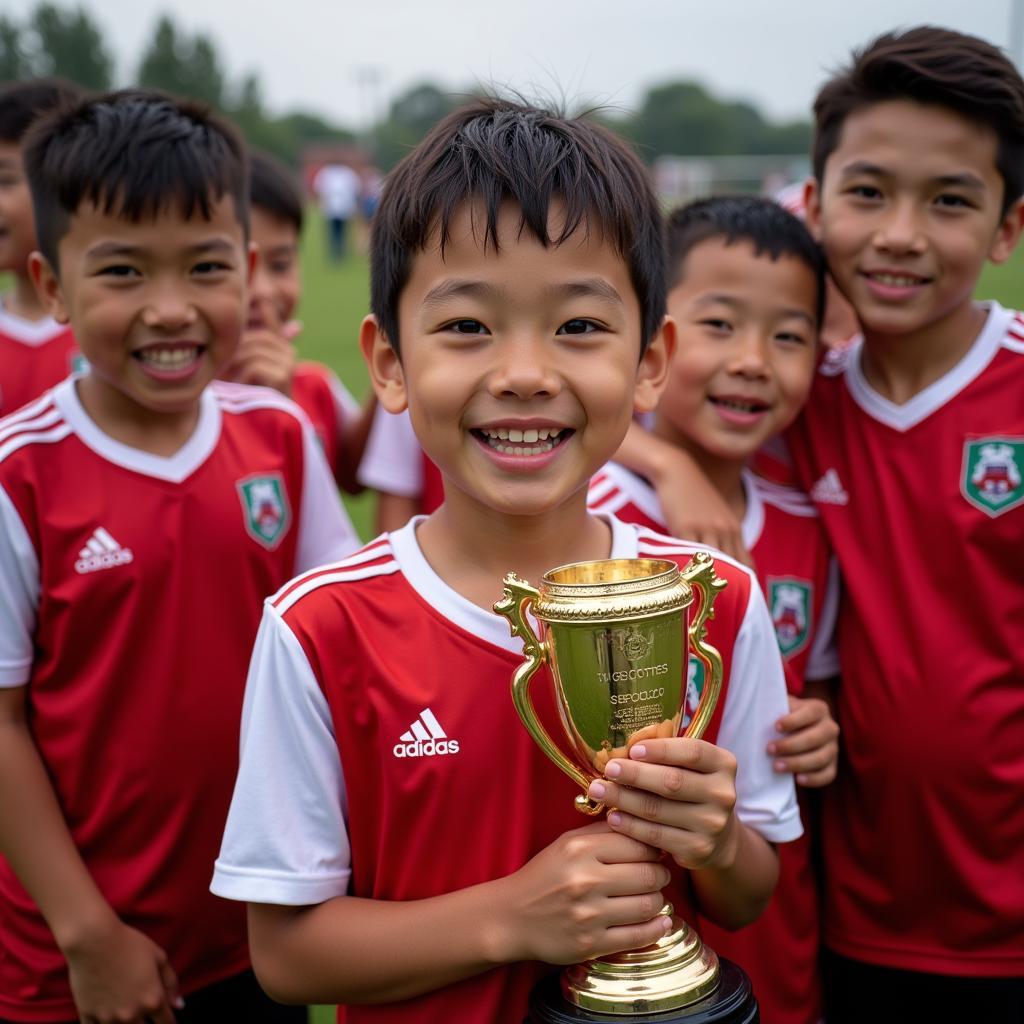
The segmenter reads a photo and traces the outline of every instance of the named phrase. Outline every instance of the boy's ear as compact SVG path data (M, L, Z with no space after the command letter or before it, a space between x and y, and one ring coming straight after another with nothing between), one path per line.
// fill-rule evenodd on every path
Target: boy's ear
M1024 197L1016 201L1006 213L998 227L988 254L988 259L994 263L1003 263L1011 256L1019 241L1024 227Z
M641 357L634 394L634 410L643 413L654 411L666 386L669 370L676 346L677 338L676 323L672 317L665 316L659 329L655 334Z
M808 229L816 241L821 242L821 205L820 201L821 197L820 184L816 177L811 176L805 181L803 191L803 198L805 213L805 222Z
M31 252L28 258L28 271L40 301L51 317L59 323L66 324L70 319L57 273L43 254L39 250Z
M390 413L401 413L408 405L402 365L398 355L381 329L375 316L371 314L366 316L361 324L359 340L360 348L368 368L372 386L382 407Z

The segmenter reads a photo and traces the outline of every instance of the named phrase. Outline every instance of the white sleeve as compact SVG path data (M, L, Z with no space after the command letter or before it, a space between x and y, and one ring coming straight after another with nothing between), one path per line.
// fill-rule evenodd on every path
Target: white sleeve
M303 418L304 475L303 480L302 503L299 520L299 533L294 571L297 575L323 564L339 561L361 546L360 540L342 504L334 481L322 450L309 423Z
M734 647L729 684L717 743L733 753L737 760L737 814L740 819L772 842L785 842L800 837L802 830L793 778L790 773L777 773L766 748L769 742L778 737L775 723L789 711L782 662L775 633L759 584L752 578L748 607Z
M398 496L415 498L421 496L423 489L423 454L412 427L408 412L393 415L379 406L375 412L364 455L357 474L359 481L363 486Z
M840 595L840 578L837 560L832 556L829 562L826 584L826 590L807 663L806 676L808 680L819 680L831 678L841 673L837 643L837 624Z
M267 601L251 661L243 706L239 771L210 890L218 896L248 902L295 906L313 905L347 893L351 873L345 783L327 703L298 640Z
M25 685L30 677L33 658L33 643L40 593L40 583L38 559L26 529L11 500L4 489L0 486L0 687L15 687Z
M333 371L328 371L327 380L338 416L339 422L343 424L357 417L361 411L361 406L355 398Z

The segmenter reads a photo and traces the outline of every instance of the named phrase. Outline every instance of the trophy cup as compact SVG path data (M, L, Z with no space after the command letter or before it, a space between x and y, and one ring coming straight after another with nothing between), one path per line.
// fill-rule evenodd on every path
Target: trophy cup
M510 573L504 580L504 596L493 609L508 618L512 633L523 638L525 659L512 676L512 697L523 723L541 750L583 790L574 803L587 816L601 813L605 806L586 796L591 781L602 776L609 758L628 756L629 747L644 739L678 736L686 704L689 646L704 668L705 683L685 736L699 739L711 720L721 687L723 663L717 650L705 642L706 620L712 616L714 599L726 583L716 576L711 556L698 552L681 572L674 561L650 558L617 559L569 564L546 573L538 590ZM759 1019L748 979L738 967L718 958L668 904L660 912L672 918L673 928L654 945L578 964L539 984L531 995L528 1022L538 1024L622 1020L696 1024L751 1024ZM530 695L530 681L545 662L549 665L568 754L555 742L538 719ZM687 627L694 589L700 594L699 608ZM529 610L540 625L538 637L527 615Z

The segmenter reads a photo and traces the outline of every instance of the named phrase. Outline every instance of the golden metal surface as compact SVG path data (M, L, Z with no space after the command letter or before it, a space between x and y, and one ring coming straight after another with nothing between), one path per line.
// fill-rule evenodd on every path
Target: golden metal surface
M584 790L575 800L578 811L594 816L606 808L586 795L591 781L601 777L610 758L627 756L631 746L643 739L678 736L685 706L689 649L705 666L705 684L685 737L701 738L711 719L721 690L723 665L718 651L706 641L706 625L718 593L726 584L716 576L713 559L701 551L680 571L673 561L657 559L619 559L577 563L550 570L537 589L510 573L504 580L504 595L493 609L508 618L512 634L523 638L525 659L512 676L512 698L522 721L541 750ZM606 1014L654 1013L682 1008L712 992L718 983L718 959L685 923L674 917L675 927L654 946L569 967L562 980L564 998L583 1008ZM538 719L529 687L539 667L549 664L567 752L555 742ZM697 591L700 604L684 632L684 620ZM532 613L540 627L535 631L528 614Z

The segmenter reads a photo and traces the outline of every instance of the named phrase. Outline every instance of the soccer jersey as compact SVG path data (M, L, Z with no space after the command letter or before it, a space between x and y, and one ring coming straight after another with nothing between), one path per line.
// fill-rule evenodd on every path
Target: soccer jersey
M837 572L815 512L803 493L773 484L747 471L742 475L747 506L741 526L744 543L753 555L786 666L789 689L799 696L807 679L825 679L837 674L839 666L833 641L839 598ZM818 962L820 932L818 895L809 833L779 849L780 878L767 909L755 923L732 933L701 919L701 932L715 951L739 964L749 973L765 1024L815 1024L821 1016L821 996ZM620 465L609 463L592 481L589 498L590 511L605 510L625 520L665 531L661 508L653 487Z
M123 920L146 933L166 951L186 994L247 966L245 923L238 907L212 897L207 887L233 785L246 666L260 618L262 600L298 569L337 559L357 546L313 434L295 405L267 389L215 383L201 396L199 420L192 436L175 455L165 458L127 447L102 433L79 402L73 377L0 423L0 686L26 688L29 725L76 846L104 896ZM42 917L5 862L0 859L0 1017L28 1021L65 1020L76 1016L64 962Z
M823 363L801 420L790 431L791 453L838 558L845 587L838 636L843 675L837 703L843 739L838 780L824 792L825 941L837 953L867 962L917 971L980 976L1024 975L1024 453L1024 318L992 303L981 333L958 364L907 403L897 406L874 391L862 372L862 341Z
M343 428L346 421L358 417L360 410L358 404L332 370L322 364L311 362L300 362L296 367L292 383L292 398L303 410L309 418L332 471L337 478L340 461Z
M390 494L417 499L420 513L430 514L444 502L443 478L436 466L421 449L407 412L392 414L379 407L375 412L364 456L358 471L358 479L364 486Z
M212 890L228 898L283 905L307 905L346 895L393 901L431 897L511 874L562 833L587 823L572 807L579 789L541 753L517 717L509 691L511 676L522 660L522 642L510 636L506 619L471 604L436 575L418 548L415 519L402 530L380 538L346 561L294 581L267 602L250 672L243 718L242 763ZM728 584L717 600L708 638L723 654L726 672L716 738L738 756L737 805L739 816L774 842L796 837L801 825L790 778L775 774L763 748L786 701L781 668L763 598L747 571L722 556L715 565ZM342 1008L338 1019L350 1022L442 1021L521 1024L529 988L548 965L520 964L495 970L400 1004ZM612 557L665 557L684 565L697 548L612 519ZM543 722L558 736L550 679L545 669L530 687ZM681 874L671 896L678 911L693 918L689 887Z
M77 368L76 363L81 360L71 329L48 317L39 321L29 321L15 315L0 306L0 415L6 415L37 398L45 391L66 377Z

